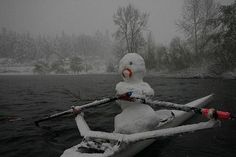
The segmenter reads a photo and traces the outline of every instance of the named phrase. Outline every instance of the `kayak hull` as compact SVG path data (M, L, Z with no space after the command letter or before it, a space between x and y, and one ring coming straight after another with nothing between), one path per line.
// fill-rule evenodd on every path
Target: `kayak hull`
M133 143L129 144L121 144L118 151L116 151L113 153L80 153L78 150L78 146L79 148L80 144L77 145L65 150L61 157L107 157L111 156L114 157L129 157L133 156L137 154L157 140L155 139L148 139L150 140L146 140ZM181 124L193 116L194 113L190 112L187 113L183 111L173 110L168 110L170 114L171 111L174 115L175 115L173 120L170 120L172 121L166 123L160 127L156 128L159 129L168 128L177 126ZM205 106L213 99L213 95L208 95L208 96L195 100L189 103L185 104L187 106L194 107L198 107L200 108ZM159 115L162 113L164 113L168 111L166 110L161 110L157 111L158 116Z

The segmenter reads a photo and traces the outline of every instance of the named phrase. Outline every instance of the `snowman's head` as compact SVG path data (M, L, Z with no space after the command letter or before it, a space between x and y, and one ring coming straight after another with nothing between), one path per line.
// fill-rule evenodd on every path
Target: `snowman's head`
M138 54L136 53L128 53L120 60L119 67L119 72L122 76L125 82L140 82L142 81L146 71L144 59Z

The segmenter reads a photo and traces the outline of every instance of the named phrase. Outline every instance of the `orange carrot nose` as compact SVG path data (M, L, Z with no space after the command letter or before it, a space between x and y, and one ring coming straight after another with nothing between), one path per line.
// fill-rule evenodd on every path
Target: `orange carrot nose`
M132 77L132 73L131 69L127 68L125 68L122 72L123 77L126 78L131 78Z

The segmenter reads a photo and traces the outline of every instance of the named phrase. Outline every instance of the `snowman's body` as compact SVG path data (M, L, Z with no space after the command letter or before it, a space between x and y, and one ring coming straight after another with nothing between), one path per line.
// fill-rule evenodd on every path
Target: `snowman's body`
M124 133L128 134L131 133L141 132L145 131L152 130L158 125L159 119L156 113L150 106L136 102L131 102L120 100L116 102L121 106L122 112L115 117L115 132ZM132 96L144 98L148 98L153 96L155 91L150 87L148 83L142 81L145 73L145 64L143 58L137 54L133 53L129 53L122 58L119 65L119 70L123 77L124 82L119 82L116 86L116 91L118 96L127 92L132 92Z

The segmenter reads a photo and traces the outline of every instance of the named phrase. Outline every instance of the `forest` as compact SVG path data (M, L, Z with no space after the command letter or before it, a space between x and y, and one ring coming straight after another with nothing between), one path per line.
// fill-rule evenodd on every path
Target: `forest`
M185 0L182 11L181 18L176 20L176 27L183 35L182 37L175 36L168 45L156 43L150 30L148 32L148 18L150 14L137 9L134 5L130 4L124 7L118 7L113 17L114 24L117 28L115 32L103 32L97 31L91 35L84 34L76 35L69 35L63 32L57 36L34 35L27 33L18 33L3 27L0 32L0 64L2 67L13 66L33 66L32 71L37 74L75 74L92 72L116 72L118 60L126 53L139 53L144 57L148 71L153 72L172 74L184 74L196 75L200 77L217 76L224 74L225 72L236 73L236 1L229 5L222 5L213 0Z
M92 36L86 35L68 35L63 32L60 35L52 37L53 36L33 36L28 33L17 33L2 27L2 30L0 36L0 58L2 58L2 64L13 65L11 64L20 65L30 65L34 66L34 72L36 73L45 74L53 72L55 73L62 74L71 72L78 73L84 70L87 71L91 69L93 64L103 64L101 63L96 63L96 61L110 55L111 40L110 40L108 35L109 34L105 35L98 31Z

